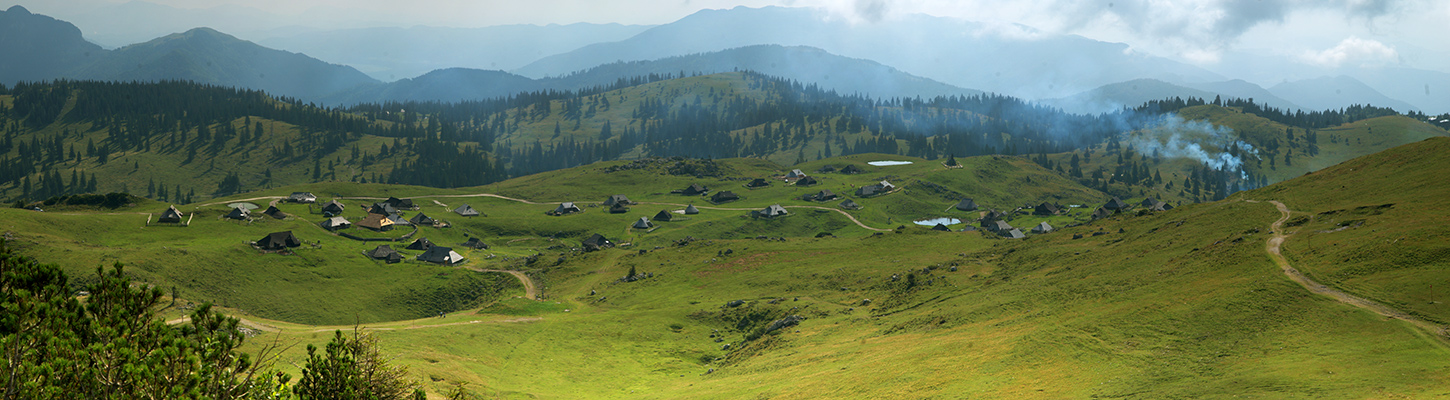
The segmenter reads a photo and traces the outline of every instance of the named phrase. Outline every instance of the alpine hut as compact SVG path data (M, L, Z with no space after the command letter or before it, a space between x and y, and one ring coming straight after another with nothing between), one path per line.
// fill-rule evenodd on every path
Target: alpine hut
M395 197L390 197L383 202L397 209L405 209L409 210L413 209L417 207L411 199L402 199Z
M944 224L940 223L935 224L931 229L937 231L941 231L950 232L951 230L949 227Z
M226 218L236 220L245 220L249 218L249 213L246 209L241 207L236 207L238 208L233 208L233 210L223 217Z
M978 208L973 199L969 198L965 198L955 205L955 208L962 211L973 211Z
M635 204L627 196L620 194L616 194L608 197L602 204L606 206L623 205L631 205Z
M785 175L784 179L799 179L807 177L806 173L799 169L794 169Z
M385 231L393 229L393 221L389 219L386 215L371 213L354 225L376 231Z
M840 208L848 210L858 210L862 208L861 206L850 199L847 199L842 202L839 205Z
M421 238L416 240L404 248L410 250L427 250L435 245L426 238Z
M773 204L758 212L759 216L767 218L773 218L788 215L788 211L784 208L778 204Z
M757 188L766 187L770 185L768 181L762 178L757 178L746 184L746 188Z
M1107 218L1112 216L1112 212L1111 212L1104 208L1099 207L1092 214L1092 219L1100 219Z
M600 250L606 248L612 247L615 245L602 235L596 233L583 241L582 244L586 251L591 251Z
M332 200L322 206L322 211L325 216L332 216L339 215L343 212L345 208L344 204L341 203L336 200Z
M478 216L481 214L467 203L453 210L453 211L461 216L468 217L473 217Z
M315 203L318 197L312 193L308 192L293 192L288 198L289 201L297 203Z
M552 213L552 215L563 215L582 212L580 208L572 202L562 202Z
M161 223L180 223L184 216L173 204L161 214L157 221Z
M410 219L409 221L412 225L419 226L430 226L435 225L436 221L430 217L426 216L425 214L420 212Z
M608 212L614 214L619 214L628 212L629 208L625 206L625 204L620 202L616 202L609 208Z
M1035 207L1033 213L1034 215L1045 216L1055 215L1061 213L1061 208L1053 203L1043 202Z
M1040 222L1036 227L1032 228L1031 232L1035 234L1042 234L1050 232L1054 230L1054 228L1046 222Z
M807 196L806 200L821 201L828 201L837 199L839 196L831 191L829 190L822 190L819 192Z
M1128 208L1129 204L1123 201L1119 197L1113 196L1102 208L1109 210L1123 210Z
M654 216L652 220L661 221L665 221L667 222L673 220L673 214L666 210L662 210Z
M336 230L348 228L352 225L348 220L343 217L332 217L322 222L321 225L324 229L331 230Z
M484 249L488 249L491 247L485 243L477 237L472 237L467 241L459 244L461 246L478 250Z
M691 204L684 209L684 214L688 215L692 215L699 214L700 210Z
M285 231L272 233L254 243L260 249L269 251L282 250L293 247L299 247L302 243L294 236L291 231Z
M649 229L654 227L654 223L650 222L648 218L644 217L640 217L631 227L635 229Z
M460 263L465 260L460 254L447 247L437 246L433 246L415 258L421 261L449 265Z
M816 171L816 172L821 173L827 173L836 172L837 170L834 166L830 165L826 165Z
M1151 208L1160 201L1150 196L1145 198L1142 202L1138 203L1142 206L1147 208Z
M795 186L808 186L815 185L819 183L814 177L807 176L797 180L796 179Z
M857 174L865 172L858 167L853 164L848 164L840 169L839 173L846 174Z
M983 228L989 231L1000 233L1014 229L1012 226L1005 221L999 220L993 220L991 221L985 221L981 224L982 228Z
M380 203L375 203L369 208L368 213L373 214L380 214L384 216L394 214L400 212L397 208L387 203L383 202L378 202Z
M289 215L274 206L270 206L262 213L276 219L284 219Z
M402 255L388 245L380 245L365 253L368 257L379 260L383 260L387 263L399 263L402 259Z
M700 195L708 192L709 188L698 184L692 183L690 186L680 191L681 194L686 195Z
M392 214L387 217L392 223L395 227L400 226L404 226L404 227L412 225L410 221L406 218L405 218L400 214Z
M1010 239L1022 239L1026 236L1017 228L1012 229L1003 231L996 232L1002 237Z
M738 195L730 191L720 191L711 196L711 202L716 203L721 203L739 200L740 198Z

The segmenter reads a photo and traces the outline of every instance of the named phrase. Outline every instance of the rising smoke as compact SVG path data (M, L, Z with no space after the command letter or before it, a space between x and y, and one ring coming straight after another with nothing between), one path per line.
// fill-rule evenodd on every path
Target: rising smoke
M1238 171L1242 177L1247 178L1243 168L1245 158L1258 158L1258 151L1254 146L1235 137L1230 129L1199 120L1187 121L1175 114L1164 114L1155 121L1148 122L1142 129L1124 133L1120 141L1123 145L1130 145L1137 151L1143 154L1154 154L1166 158L1187 158L1197 160L1214 169L1225 171Z

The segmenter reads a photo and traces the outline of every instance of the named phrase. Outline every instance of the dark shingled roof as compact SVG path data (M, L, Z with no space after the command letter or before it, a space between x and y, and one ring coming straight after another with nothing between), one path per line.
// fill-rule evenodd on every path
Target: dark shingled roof
M554 211L554 213L559 214L564 214L580 212L582 211L579 207L572 202L562 202Z
M459 245L461 246L476 249L487 249L491 247L482 241L477 237L472 237L467 241Z
M721 202L739 200L740 197L734 193L730 191L721 191L716 193L711 197L711 201L716 202Z
M623 203L616 202L607 210L611 213L619 214L620 213L625 213L629 211L629 208Z
M391 197L384 201L384 203L396 208L401 209L411 209L416 207L414 203L411 199L400 199L396 197Z
M399 212L399 210L393 206L389 204L385 203L374 203L368 211L371 214L376 214L389 215L394 214Z
M287 217L287 214L283 212L275 206L269 206L263 213L276 219L283 219Z
M684 209L684 213L687 215L692 215L697 214L700 212L699 211L696 207L691 204L692 205L686 205L688 206Z
M648 218L644 217L640 217L638 221L635 222L632 226L632 228L637 229L649 229L654 226L652 222L650 222Z
M158 217L158 222L167 223L176 223L180 222L184 215L183 213L176 209L174 205L163 211L163 212L159 218Z
M806 176L796 181L795 184L797 186L808 186L820 183L813 177Z
M332 200L322 206L322 211L325 213L335 215L342 213L345 209L345 205L335 200Z
M421 238L416 240L406 247L406 249L413 250L426 250L434 246L434 244L426 238Z
M932 227L932 230L941 231L945 231L950 232L951 230L949 227L944 224L940 223L939 223Z
M1128 208L1129 204L1123 201L1119 197L1114 196L1102 207L1109 210L1120 210Z
M859 209L862 207L851 199L847 199L840 203L839 206L844 209L855 210Z
M402 257L400 253L393 249L388 245L379 245L365 254L368 256L375 259L384 260L389 263L395 263L401 261Z
M596 233L583 241L582 244L586 250L597 250L613 246L613 243L603 236L597 233Z
M451 250L451 248L440 246L433 246L417 257L417 260L443 264L456 264L461 262L465 259L461 255Z
M1051 203L1043 202L1035 207L1033 213L1035 215L1055 215L1061 212L1061 208L1056 205Z
M414 225L432 225L436 223L436 221L430 217L426 216L425 214L420 212L413 217L409 221Z
M249 212L242 207L235 208L224 217L228 219L241 220L246 220L249 216Z
M690 186L681 191L682 194L687 195L699 195L704 193L708 191L708 187L703 186L695 183L692 183Z
M1095 219L1107 218L1112 216L1112 212L1104 208L1097 208L1092 214L1092 218Z
M848 164L840 169L839 173L846 174L855 174L864 172L858 167L853 164Z
M673 218L673 214L666 210L662 210L652 218L657 221L669 221Z
M608 206L621 205L630 205L634 204L627 196L620 194L616 194L608 197L602 204Z
M257 241L255 245L264 250L280 250L292 247L298 247L302 244L290 231L272 233Z
M787 215L788 211L783 207L778 204L773 204L760 211L760 215L768 218L782 216Z
M481 214L474 209L471 205L465 204L453 210L454 212L462 216L468 217L477 216Z
M973 199L969 198L965 198L955 205L955 208L962 211L973 211L978 208Z
M1054 230L1054 228L1046 222L1041 222L1035 227L1030 231L1039 234L1046 233L1050 232Z

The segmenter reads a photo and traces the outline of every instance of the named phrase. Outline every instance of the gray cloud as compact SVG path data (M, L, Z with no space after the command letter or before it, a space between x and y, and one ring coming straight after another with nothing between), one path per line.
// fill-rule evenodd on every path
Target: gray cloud
M854 8L857 17L868 22L876 23L882 21L886 16L888 9L885 0L854 0Z

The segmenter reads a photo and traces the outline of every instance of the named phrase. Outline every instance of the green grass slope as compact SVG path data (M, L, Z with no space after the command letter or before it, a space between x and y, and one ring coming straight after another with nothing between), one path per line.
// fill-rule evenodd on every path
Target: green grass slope
M1273 186L1243 193L1239 197L1273 199L1283 201L1295 214L1286 224L1293 235L1284 245L1284 255L1308 275L1320 282L1385 303L1428 320L1444 324L1450 321L1450 246L1450 229L1445 223L1450 201L1446 196L1443 174L1450 169L1450 161L1443 156L1450 151L1450 138L1432 138L1359 158Z

